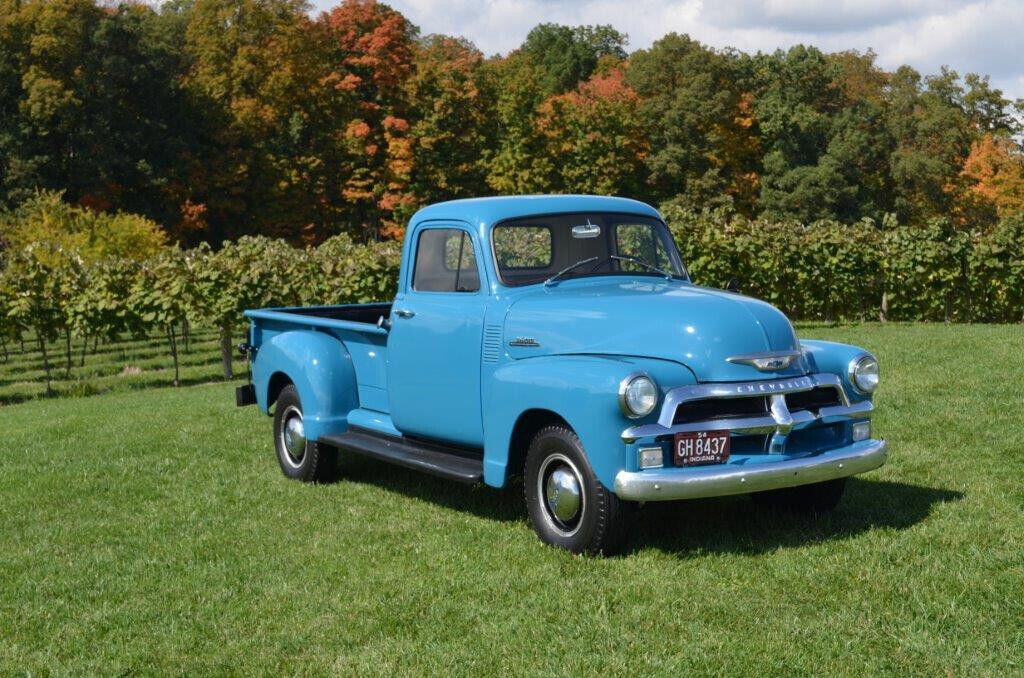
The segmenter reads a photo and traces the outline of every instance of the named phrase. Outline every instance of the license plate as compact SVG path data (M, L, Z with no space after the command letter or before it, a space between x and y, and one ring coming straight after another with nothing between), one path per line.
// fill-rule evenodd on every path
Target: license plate
M731 438L729 431L700 431L688 433L679 433L675 435L674 444L674 458L676 466L689 466L724 463L729 459Z

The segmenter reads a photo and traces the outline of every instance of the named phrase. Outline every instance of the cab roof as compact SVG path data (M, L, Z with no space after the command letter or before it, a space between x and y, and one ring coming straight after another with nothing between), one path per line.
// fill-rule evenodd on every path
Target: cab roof
M656 218L661 218L657 210L645 203L633 199L587 195L526 195L461 199L438 203L422 208L413 215L409 225L431 220L460 220L478 226L485 227L507 219L539 215L584 212L612 212L644 215Z

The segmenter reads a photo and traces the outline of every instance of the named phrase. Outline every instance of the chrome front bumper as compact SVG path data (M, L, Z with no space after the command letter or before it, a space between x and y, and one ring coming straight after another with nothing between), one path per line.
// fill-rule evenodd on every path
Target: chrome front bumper
M652 501L696 498L742 494L820 482L862 473L882 466L888 457L886 440L870 439L839 448L798 458L752 464L728 464L683 468L661 468L634 472L621 471L615 476L614 491L620 499L635 501Z
M629 427L621 432L623 442L631 443L644 438L651 438L679 433L712 430L729 430L735 433L775 433L780 436L780 444L791 430L855 419L872 418L873 406L870 400L851 402L843 388L840 378L833 374L815 374L800 377L745 383L715 383L691 385L674 388L666 394L657 422ZM726 419L714 419L677 425L673 423L677 407L684 402L711 398L724 399L747 396L764 396L769 398L770 410L762 416ZM807 391L820 387L830 388L837 391L840 404L822 408L816 412L805 410L789 412L784 395Z

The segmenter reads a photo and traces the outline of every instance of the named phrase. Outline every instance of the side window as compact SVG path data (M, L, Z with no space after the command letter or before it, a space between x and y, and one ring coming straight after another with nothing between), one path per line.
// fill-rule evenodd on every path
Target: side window
M643 260L665 270L670 270L672 266L664 244L655 229L647 224L632 224L624 223L616 225L616 250L621 255ZM643 270L643 267L627 262L619 262L623 271Z
M419 291L446 292L475 292L479 290L479 278L475 255L471 238L466 232L459 229L428 229L421 232L418 238L413 276L413 289Z

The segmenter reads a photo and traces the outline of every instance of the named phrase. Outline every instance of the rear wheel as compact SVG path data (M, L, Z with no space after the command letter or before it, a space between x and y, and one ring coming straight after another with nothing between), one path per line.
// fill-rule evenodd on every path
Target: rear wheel
M609 554L618 550L623 543L627 527L626 506L599 482L590 467L578 437L572 430L564 426L557 425L544 428L534 437L526 456L524 480L526 502L531 524L542 541L575 553Z
M337 462L337 450L333 447L306 440L301 401L297 391L293 385L287 385L278 396L274 417L274 438L278 461L282 471L287 477L305 482L326 482L334 478Z
M791 511L800 512L822 513L834 510L840 502L846 486L846 477L823 482L756 493L750 496L755 502L775 508Z

